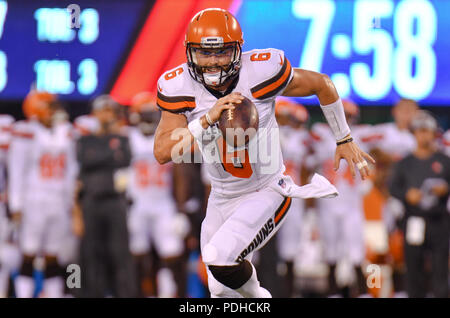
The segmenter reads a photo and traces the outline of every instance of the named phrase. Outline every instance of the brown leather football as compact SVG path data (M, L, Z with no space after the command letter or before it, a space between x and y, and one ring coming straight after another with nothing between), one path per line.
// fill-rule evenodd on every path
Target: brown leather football
M219 119L219 128L222 132L222 136L226 139L227 143L235 147L240 147L247 144L257 133L259 122L259 116L256 107L252 101L245 96L240 104L236 104L234 110L227 110L223 111Z

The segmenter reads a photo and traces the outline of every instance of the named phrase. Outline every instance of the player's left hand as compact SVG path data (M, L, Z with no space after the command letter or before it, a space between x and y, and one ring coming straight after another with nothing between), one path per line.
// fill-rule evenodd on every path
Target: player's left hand
M354 142L350 142L336 146L335 159L334 167L335 171L339 169L340 162L341 158L346 160L350 169L352 176L354 177L356 176L355 167L359 170L362 180L369 176L369 170L368 161L373 164L375 164L375 160L371 156L360 149L358 145Z

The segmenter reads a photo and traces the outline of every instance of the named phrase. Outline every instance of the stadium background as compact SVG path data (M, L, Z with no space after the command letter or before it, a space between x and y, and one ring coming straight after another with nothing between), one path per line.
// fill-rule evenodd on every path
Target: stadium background
M69 12L65 9L71 1L2 1L0 3L0 91L1 111L21 118L21 102L34 82L40 88L59 94L66 102L72 118L89 111L87 102L97 95L110 92L119 102L127 104L135 93L145 90L155 91L157 78L165 70L171 69L184 61L184 30L195 12L208 7L220 7L231 11L241 23L245 40L243 49L273 47L283 49L293 65L328 74L334 81L342 97L349 97L362 106L361 115L364 122L374 123L389 120L389 108L400 96L417 100L422 107L430 108L438 115L442 127L447 128L449 124L446 113L450 104L449 77L450 63L446 57L450 43L443 30L449 29L450 2L445 0L435 1L357 1L343 0L337 1L179 0L159 1L139 0L121 1L92 0L76 1L81 10L81 29L68 29ZM321 119L316 98L301 100L312 113L313 121ZM360 41L370 37L375 41ZM361 68L368 68L366 76ZM313 10L320 5L323 10Z
M314 1L302 0L128 0L80 0L74 1L38 0L0 1L0 113L12 114L17 120L23 119L21 103L32 86L58 94L65 104L71 120L90 111L90 101L100 94L109 93L120 103L127 105L135 94L141 91L156 91L156 82L161 73L176 66L185 60L183 41L186 27L192 16L201 9L215 7L227 9L237 17L243 30L245 42L243 50L272 47L284 50L292 65L328 74L333 79L341 96L352 99L360 106L361 122L373 124L391 121L391 106L402 97L417 100L420 106L434 112L443 131L449 128L450 86L450 61L448 57L450 40L445 31L450 29L450 0L383 0L379 1L327 0ZM311 123L324 120L316 98L298 100L310 111ZM69 28L70 14L65 8L73 2L81 7L80 28Z

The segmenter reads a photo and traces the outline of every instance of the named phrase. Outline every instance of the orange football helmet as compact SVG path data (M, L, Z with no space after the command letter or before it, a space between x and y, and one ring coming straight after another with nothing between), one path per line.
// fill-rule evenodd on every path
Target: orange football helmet
M188 26L185 38L186 53L190 75L197 81L208 86L221 86L227 81L233 79L238 75L241 65L241 47L244 43L242 30L238 22L234 16L226 10L215 8L211 8L200 11L193 17ZM230 63L226 66L213 66L221 68L220 72L210 73L204 71L209 67L200 67L197 63L197 51L201 51L204 54L213 54L214 50L218 54L230 54Z
M277 116L281 115L281 116L285 115L290 117L290 119L298 123L303 124L307 122L309 118L309 115L307 110L303 105L290 100L284 99L277 99L275 107L275 113Z
M41 121L44 120L48 120L51 118L52 114L51 108L54 103L57 102L57 96L53 94L43 91L31 90L24 100L23 105L23 113L27 119L35 118Z
M146 135L150 135L155 132L160 119L160 111L157 106L156 101L156 96L148 92L140 92L134 96L131 102L130 107L130 115L129 120L131 124L136 126L140 129L142 133Z
M157 104L156 103L156 99L155 95L149 92L144 91L137 94L132 98L131 105L130 103L131 109L129 109L133 112L139 112L137 113L147 110L154 111L158 110Z

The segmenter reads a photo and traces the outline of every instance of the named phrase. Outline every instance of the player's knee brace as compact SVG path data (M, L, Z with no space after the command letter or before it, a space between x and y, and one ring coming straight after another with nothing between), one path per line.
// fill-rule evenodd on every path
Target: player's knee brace
M215 279L224 285L230 288L234 289L238 289L248 281L252 275L253 269L250 263L246 260L236 265L226 266L208 265L208 267Z

